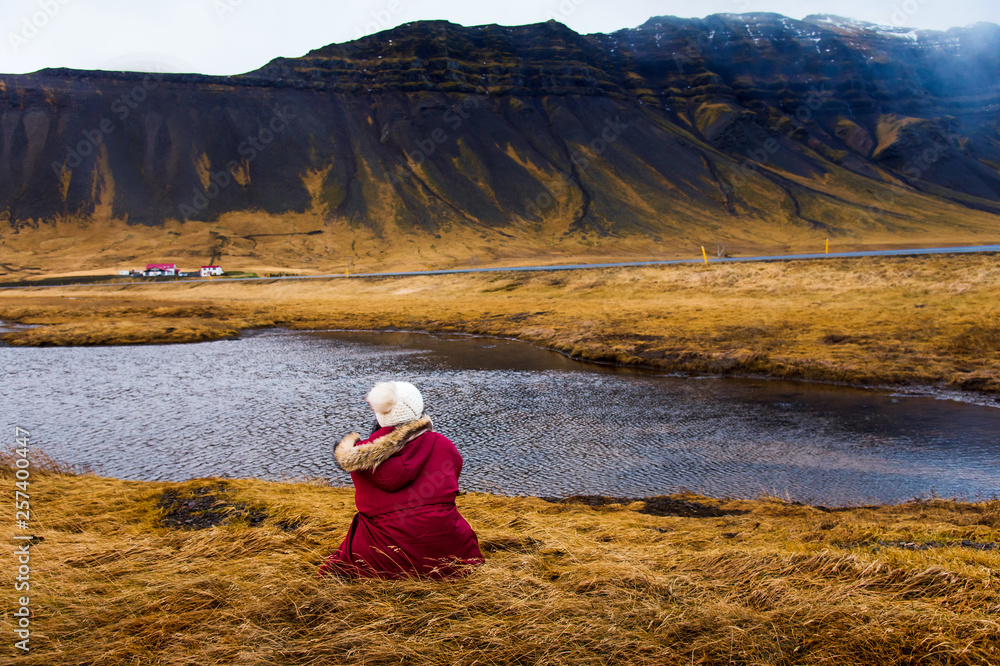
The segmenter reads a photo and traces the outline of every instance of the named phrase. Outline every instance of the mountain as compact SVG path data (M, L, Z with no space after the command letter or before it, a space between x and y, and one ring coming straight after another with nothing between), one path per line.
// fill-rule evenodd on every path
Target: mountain
M407 266L522 257L691 253L699 245L725 243L731 248L814 249L827 237L843 246L998 239L1000 200L1000 27L989 23L941 32L888 28L827 15L794 20L775 14L722 14L702 19L654 18L634 29L583 36L554 21L536 25L464 27L443 21L416 22L354 41L272 61L257 71L233 77L66 70L0 77L0 268L9 271L106 267L111 256L119 260L224 258L233 265L323 268L354 258L376 265Z

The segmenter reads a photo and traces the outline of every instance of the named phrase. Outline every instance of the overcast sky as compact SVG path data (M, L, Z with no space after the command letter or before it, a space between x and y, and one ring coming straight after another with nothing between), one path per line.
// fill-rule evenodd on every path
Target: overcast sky
M505 0L479 4L473 0L357 0L349 3L332 0L0 0L0 73L25 73L48 67L61 67L236 74L256 69L277 56L297 56L330 43L347 41L410 21L426 19L445 19L465 25L495 23L514 25L540 22L553 18L582 33L608 32L641 24L653 15L702 16L715 13L778 12L797 19L813 13L836 14L886 25L941 29L984 21L1000 23L1000 0L705 0L701 2L666 0Z

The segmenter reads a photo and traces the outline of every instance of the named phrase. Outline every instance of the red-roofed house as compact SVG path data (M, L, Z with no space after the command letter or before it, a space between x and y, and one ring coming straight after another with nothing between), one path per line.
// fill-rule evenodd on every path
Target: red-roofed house
M177 274L177 269L176 264L147 264L144 274L147 276L171 275L172 276Z

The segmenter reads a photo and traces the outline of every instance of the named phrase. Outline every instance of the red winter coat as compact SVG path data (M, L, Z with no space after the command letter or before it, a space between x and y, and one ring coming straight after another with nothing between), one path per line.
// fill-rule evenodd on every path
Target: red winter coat
M450 578L468 573L468 566L484 562L475 532L459 513L455 503L463 460L453 443L445 437L432 431L431 418L424 416L416 421L396 427L380 428L363 442L357 432L345 437L336 448L335 456L339 465L351 474L355 489L356 514L344 542L319 568L319 576L335 573L340 575L394 578L409 575Z

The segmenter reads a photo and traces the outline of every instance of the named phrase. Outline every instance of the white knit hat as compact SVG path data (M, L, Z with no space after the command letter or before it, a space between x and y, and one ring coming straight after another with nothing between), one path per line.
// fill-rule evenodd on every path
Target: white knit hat
M367 395L366 400L372 408L378 422L381 427L395 426L414 421L422 416L424 406L422 397L419 391L413 384L406 382L382 382L375 385Z

